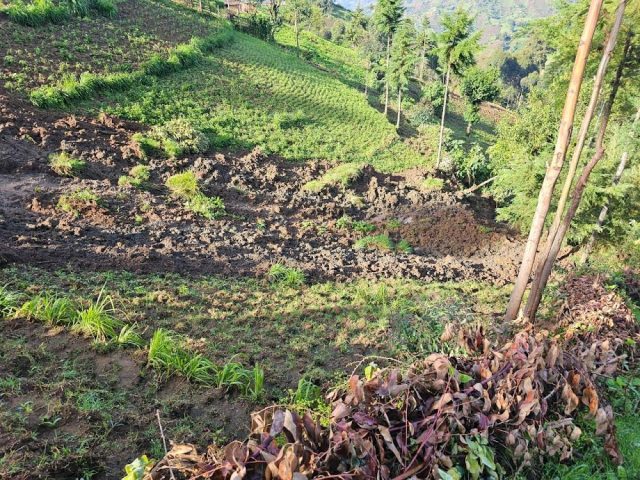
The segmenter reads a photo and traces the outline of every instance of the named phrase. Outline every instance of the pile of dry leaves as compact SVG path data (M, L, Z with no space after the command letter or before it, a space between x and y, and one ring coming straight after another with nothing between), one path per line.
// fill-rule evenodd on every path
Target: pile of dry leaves
M617 329L638 338L634 320L614 305L619 300L611 297L602 316L614 318L618 324L589 316L591 310L577 308L611 292L593 289L593 278L571 286L567 309L563 310L564 335L552 335L546 332L533 333L530 327L517 334L511 342L498 349L492 349L480 330L461 334L459 338L475 356L460 359L433 354L404 371L389 369L368 372L367 378L351 376L347 389L329 394L333 409L329 426L323 427L307 413L301 416L294 412L273 407L252 415L252 437L244 442L233 442L223 448L210 447L204 454L198 454L192 445L175 445L166 457L154 467L150 475L154 479L185 478L296 480L319 478L404 480L416 478L459 479L462 473L456 466L462 466L471 478L497 478L503 469L515 471L549 457L565 460L571 457L573 444L581 434L572 417L581 409L596 418L597 434L605 437L605 449L615 462L622 461L616 442L612 408L601 399L594 379L599 375L613 375L624 356L625 339L614 336ZM566 326L577 322L603 322L602 328L567 331ZM603 329L608 328L601 339L594 334Z

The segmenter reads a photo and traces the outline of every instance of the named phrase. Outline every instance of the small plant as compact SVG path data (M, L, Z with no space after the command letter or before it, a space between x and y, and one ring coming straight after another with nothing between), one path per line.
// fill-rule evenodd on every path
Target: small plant
M197 195L200 191L195 173L192 171L185 171L185 172L173 175L168 178L165 184L174 196L184 199L189 199Z
M57 174L63 176L76 176L86 165L84 161L74 158L64 151L59 153L56 153L49 156L49 163L53 171Z
M129 170L129 175L124 175L119 178L118 183L119 186L131 186L137 188L143 188L150 179L150 171L148 166L144 165L136 165Z
M136 324L128 324L123 326L117 336L114 340L115 343L122 346L130 346L141 347L144 345L144 341L141 336L136 330Z
M97 206L100 200L97 194L88 189L80 189L68 194L64 194L60 196L57 204L57 208L76 217L78 216L83 209L93 206Z
M148 360L149 365L154 368L164 370L169 374L176 373L182 375L190 381L208 384L214 383L216 378L215 365L201 354L194 354L184 347L182 339L176 335L164 329L158 329L154 333L149 345Z
M23 316L27 319L41 321L49 325L73 325L77 319L75 305L69 299L48 293L44 293L33 298L26 302L15 314Z
M218 218L226 213L224 203L220 197L208 197L200 191L195 173L191 171L186 171L169 177L165 183L173 195L185 201L184 205L186 209L191 211L205 218L210 219Z
M326 172L319 179L310 181L303 186L303 190L318 193L329 186L339 186L344 189L361 175L362 171L362 165L355 163L346 163L332 168Z
M240 363L231 361L225 364L216 374L215 381L215 386L220 389L229 389L235 387L246 391L246 387L249 383L250 379L250 372L243 367Z
M395 249L397 252L406 253L412 253L413 249L408 241L403 239L404 240L401 240L396 244Z
M399 229L402 225L402 222L399 220L395 218L394 218L392 219L391 219L387 222L386 227L391 230L395 230Z
M385 250L392 251L394 248L394 244L388 235L382 234L372 236L366 236L360 239L355 242L354 247L356 250L373 249Z
M106 343L107 341L117 339L123 326L123 322L113 316L115 309L112 298L108 295L104 295L104 291L101 291L96 301L91 303L88 308L78 312L78 317L77 321L73 326L73 330L78 333L90 337L99 342Z
M194 153L203 153L207 151L210 145L208 137L203 133L195 128L188 120L182 118L178 118L168 122L163 125L152 128L148 135L149 137L158 141L162 144L164 150L167 155L174 158L183 154ZM177 51L173 54L180 57L180 62L186 61L191 58L187 51Z
M18 307L21 297L20 295L8 289L6 284L5 286L0 286L0 318L8 318L14 315Z
M291 287L299 287L305 283L305 273L298 269L289 267L279 263L272 265L269 271L269 278L271 282L281 285L285 285Z
M302 410L315 408L318 402L322 402L322 393L320 387L319 387L309 380L303 377L299 381L296 389L292 396L292 403L297 407Z
M143 480L146 472L149 471L153 463L146 455L141 455L143 456L137 458L132 462L125 466L125 475L121 480Z
M264 369L256 364L252 370L251 381L250 383L247 383L245 390L245 395L248 395L253 401L257 401L261 399L264 393Z
M433 192L442 190L444 183L443 179L433 177L429 177L423 181L421 185L421 189L425 192Z

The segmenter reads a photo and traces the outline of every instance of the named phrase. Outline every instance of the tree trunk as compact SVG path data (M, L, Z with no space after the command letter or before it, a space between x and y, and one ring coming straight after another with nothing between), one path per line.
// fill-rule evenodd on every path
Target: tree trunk
M589 240L582 253L580 262L583 264L587 262L588 258L592 251L595 244L597 234L601 229L605 221L608 214L610 199L607 198L601 210L595 227L589 239ZM629 158L628 150L623 153L619 164L612 181L612 186L616 186L620 181ZM640 109L638 109L633 123L634 125L640 120Z
M402 89L403 88L399 87L398 92L398 106L397 113L396 128L398 129L400 126L401 115L402 105Z
M199 0L198 7L198 12L201 13L203 12L203 5L202 0Z
M471 133L472 127L472 123L470 122L467 123L466 132L466 136L469 137Z
M546 217L549 209L554 189L562 168L570 141L576 108L586 63L603 0L591 0L590 6L578 48L560 123L557 141L553 158L546 172L541 188L535 213L533 219L519 272L505 315L505 320L512 321L517 317L525 290L527 286L534 263Z
M385 82L385 102L384 113L386 116L388 112L389 98L389 78L390 56L391 34L390 32L387 38L387 52L386 59Z
M424 72L426 64L426 47L423 47L421 54L421 60L419 68L419 78L420 82L424 82Z
M574 149L568 171L558 203L553 222L548 234L547 242L553 241L563 215L584 146L586 142L590 125L594 115L600 95L607 68L616 45L626 5L626 0L622 0L617 8L615 21L609 34L603 54L595 77L590 100L582 121L576 145ZM606 129L606 123L602 122L600 127ZM603 145L598 145L595 149L601 149ZM622 74L621 68L616 72ZM625 61L624 56L621 63Z
M558 230L551 243L546 247L542 257L543 261L541 261L536 272L536 280L532 287L525 309L525 318L531 321L535 320L535 316L555 261L564 240L566 234L579 206L590 175L593 169L604 155L604 151L600 149L593 156L589 162L585 167L582 174L577 183L572 196L572 201L567 212L560 225Z
M447 105L449 86L451 65L448 65L445 78L445 90L442 111L439 138L438 154L437 155L436 169L439 169L441 161L443 143L444 125Z

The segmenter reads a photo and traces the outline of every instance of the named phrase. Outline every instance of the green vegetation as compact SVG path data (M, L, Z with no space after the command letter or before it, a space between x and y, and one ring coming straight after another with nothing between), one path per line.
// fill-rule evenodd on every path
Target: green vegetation
M66 152L59 152L61 153L56 153L49 156L49 162L52 170L57 174L63 176L76 176L79 172L83 170L86 164L83 160L77 159L73 157Z
M193 171L188 171L170 176L166 181L166 185L174 196L183 200L186 209L209 220L217 218L225 214L225 207L223 201L218 197L207 197L200 189L198 185L198 181Z
M353 248L357 250L374 249L393 251L395 245L388 235L384 234L379 234L372 236L366 236L356 241Z
M100 199L94 192L89 189L83 188L85 189L78 189L68 194L64 194L60 196L57 204L57 208L76 217L80 214L82 210L88 207L94 207L99 205Z
M123 186L131 186L137 188L144 188L147 184L150 178L150 171L148 166L140 164L142 165L137 165L131 168L128 175L119 176L118 185Z
M50 0L35 0L31 3L26 3L15 1L7 5L3 5L0 11L4 11L12 21L30 27L36 27L49 23L58 24L64 22L69 17L70 13L64 6L55 4Z
M115 308L112 297L101 291L96 301L91 303L87 308L78 311L77 316L77 322L74 323L72 328L74 332L93 338L97 342L105 343L118 338L120 330L125 326L123 322L115 317Z
M152 128L147 137L159 142L167 156L174 158L189 153L202 153L206 152L210 145L209 139L201 132L194 128L192 124L187 120L181 118L177 118L170 121L165 124Z
M76 307L69 299L49 293L45 293L32 298L22 305L15 313L15 315L24 317L28 319L40 321L52 326L58 325L69 326L74 324L77 320L77 316Z
M350 216L345 215L336 221L336 227L340 229L347 229L352 230L356 232L367 234L373 232L376 228L376 226L370 223L363 221L353 220Z
M305 282L305 273L298 269L289 267L279 263L276 263L270 267L268 275L271 282L293 288L302 286Z
M308 191L317 193L329 186L338 186L345 188L352 182L358 178L362 171L362 165L347 163L345 164L339 165L328 170L317 180L313 180L304 185L303 189Z
M7 318L12 316L18 308L20 299L20 295L10 290L7 285L2 285L4 286L0 286L0 318Z

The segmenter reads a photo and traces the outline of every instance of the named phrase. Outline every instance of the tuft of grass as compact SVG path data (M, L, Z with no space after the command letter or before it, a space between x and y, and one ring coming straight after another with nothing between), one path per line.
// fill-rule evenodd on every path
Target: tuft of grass
M190 199L197 195L200 191L197 178L194 172L189 170L182 173L179 173L171 176L166 180L165 184L174 196L184 199Z
M395 250L402 253L410 253L414 252L412 247L408 241L403 239L398 242L395 247Z
M137 332L136 328L136 324L128 324L123 326L118 334L114 339L114 341L117 345L126 346L142 347L144 345L144 341L141 335Z
M168 178L165 184L174 196L184 200L184 205L186 209L196 214L208 219L213 219L221 217L225 214L225 205L221 198L217 197L208 197L200 190L197 179L194 172L187 171L182 173L176 174Z
M57 208L67 213L71 214L75 217L79 215L80 211L85 208L98 205L100 200L97 194L88 189L79 189L68 194L64 194L60 196L57 204Z
M0 318L8 318L14 315L18 308L21 297L19 294L8 289L7 285L3 285L5 286L0 286Z
M376 226L370 223L363 221L353 220L349 215L345 215L336 221L336 227L340 229L349 229L361 233L369 233L373 232L376 228Z
M437 178L433 177L429 177L424 180L421 185L421 190L426 192L430 192L441 191L444 186L444 180Z
M394 250L394 244L388 235L384 234L377 235L371 236L366 236L356 241L353 248L357 250L372 249L385 250L390 251Z
M279 285L283 285L294 288L302 286L306 280L304 272L295 268L288 267L280 263L272 264L268 274L270 281Z
M96 301L91 303L87 308L79 311L77 320L72 327L72 330L88 337L92 337L97 342L105 343L108 341L117 339L121 330L124 325L123 322L115 317L115 308L112 297L104 294L104 290L100 292Z
M65 152L51 154L49 157L49 164L52 170L57 174L63 176L68 176L72 177L77 175L81 171L83 170L86 164L84 161L73 157Z
M256 364L252 370L251 381L246 384L245 390L245 394L254 401L259 401L263 397L264 393L264 369L257 364Z
M185 208L190 211L207 219L212 219L219 218L225 214L225 206L223 200L218 197L208 197L202 193L199 193L185 202Z
M5 10L10 20L19 24L31 27L38 27L49 23L58 24L62 23L68 19L70 15L69 11L63 6L54 4L51 0L35 0L31 3L17 2L12 2Z
M63 325L68 326L72 325L76 322L77 318L76 308L73 302L69 299L46 292L29 300L25 303L16 311L16 315L23 316L30 320L35 320L43 322L49 325Z
M243 367L239 362L230 361L226 363L218 371L215 378L215 386L220 389L230 389L235 387L246 391L246 387L249 383L249 371Z
M168 157L175 158L187 153L204 153L209 149L210 145L208 137L202 132L194 127L191 121L184 118L177 118L158 126L154 127L148 132L148 136L159 143Z
M120 186L131 186L137 188L143 188L150 179L150 171L148 166L144 165L136 165L129 170L129 175L124 175L119 177L118 184Z
M330 169L322 175L319 179L310 181L303 186L303 190L317 193L330 186L340 186L341 188L345 188L362 174L362 164L352 163L346 163Z

